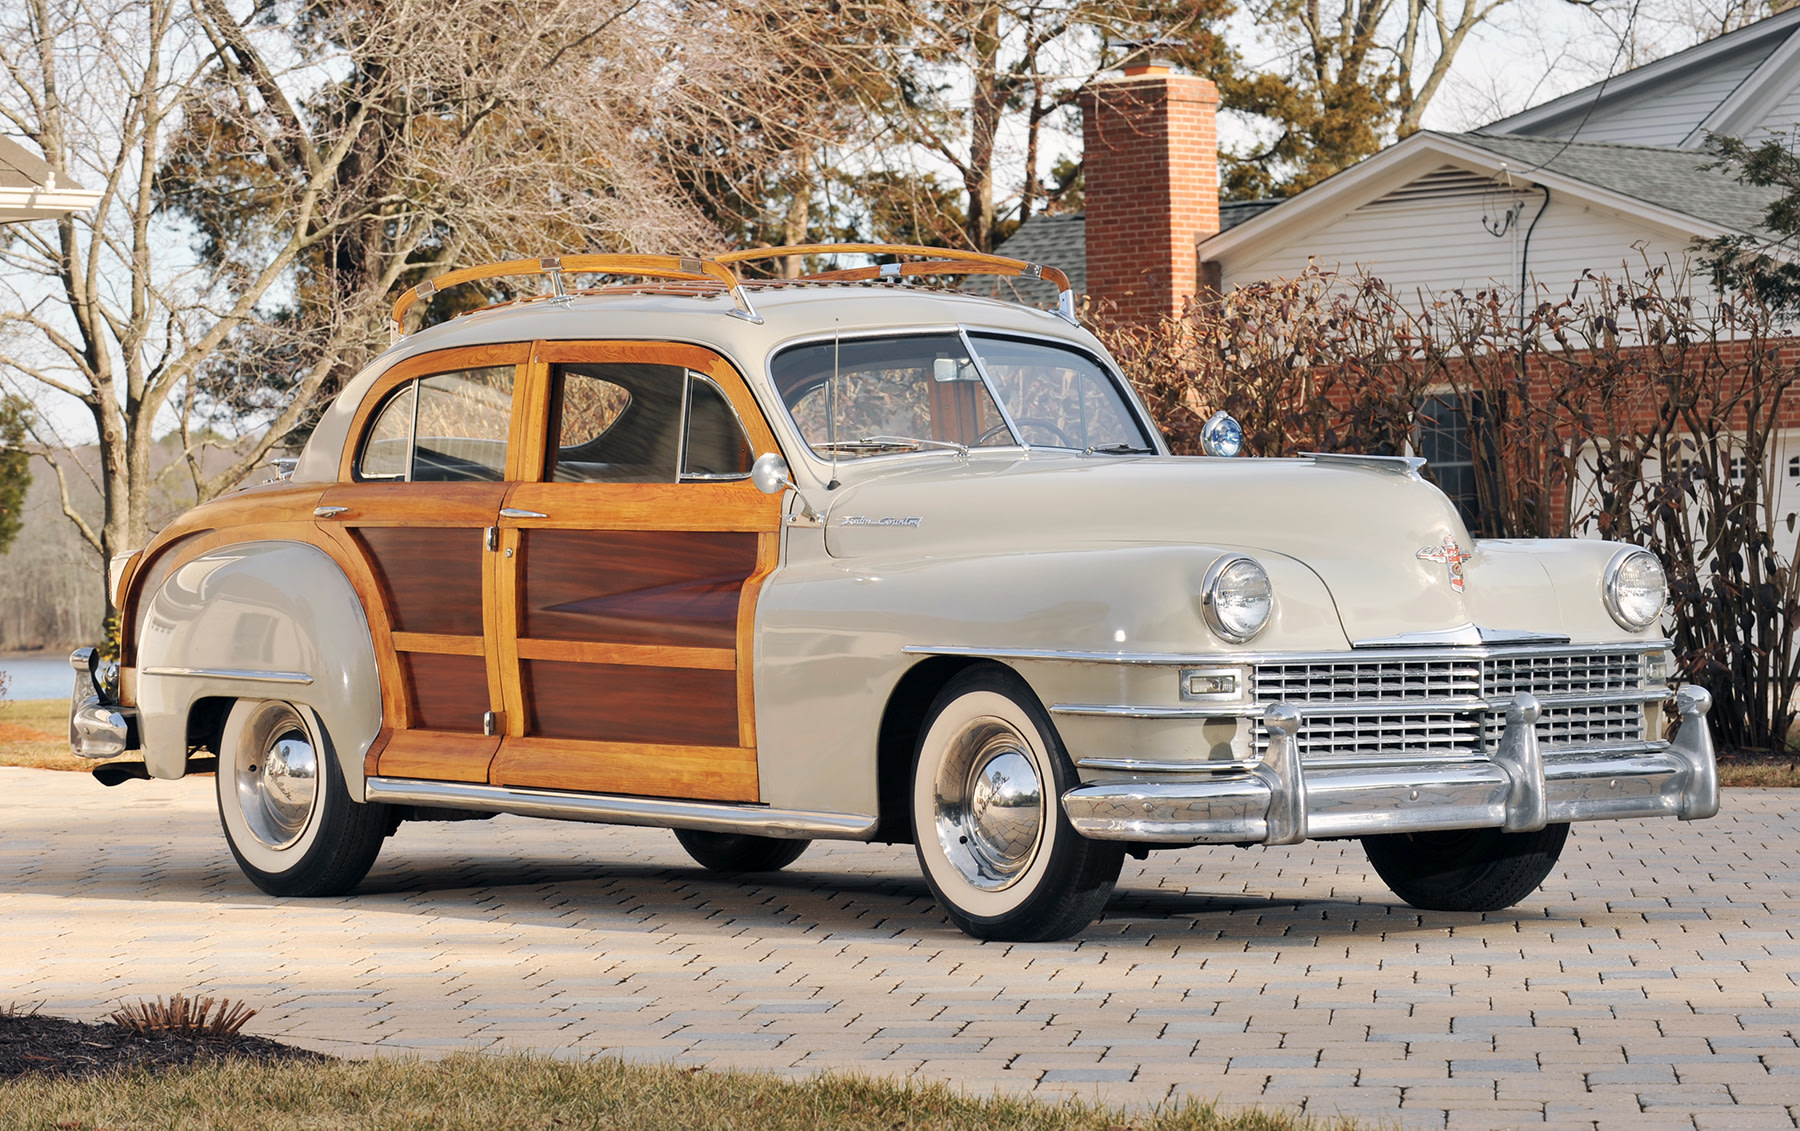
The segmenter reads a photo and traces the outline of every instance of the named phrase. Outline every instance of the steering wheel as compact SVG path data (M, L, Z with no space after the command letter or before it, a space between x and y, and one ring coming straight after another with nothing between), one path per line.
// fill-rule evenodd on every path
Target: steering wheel
M1015 421L1021 431L1028 427L1042 428L1052 432L1062 441L1062 446L1073 448L1081 448L1067 432L1051 421L1040 418L1020 418ZM981 446L994 437L1008 431L1007 423L1003 422L990 428L981 434L974 446Z

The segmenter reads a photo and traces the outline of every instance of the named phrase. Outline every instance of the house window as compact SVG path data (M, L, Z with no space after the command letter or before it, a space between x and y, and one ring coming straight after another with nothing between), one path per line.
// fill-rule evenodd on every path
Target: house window
M1427 472L1453 502L1469 531L1479 536L1500 533L1489 529L1482 503L1479 477L1486 475L1491 480L1495 466L1495 440L1480 394L1461 395L1448 391L1430 395L1421 402L1416 418L1415 453L1427 460Z

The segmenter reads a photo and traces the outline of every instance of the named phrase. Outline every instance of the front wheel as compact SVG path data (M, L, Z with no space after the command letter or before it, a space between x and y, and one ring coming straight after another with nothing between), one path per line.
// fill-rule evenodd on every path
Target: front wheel
M985 940L1047 941L1069 937L1086 927L1104 907L1122 866L1124 845L1085 839L1074 831L1060 805L1060 797L1079 780L1049 719L1024 681L1005 668L985 663L958 674L934 700L915 753L911 807L915 846L927 882L947 916L966 933Z
M1536 890L1554 868L1568 837L1569 825L1562 822L1531 832L1507 833L1495 828L1468 829L1364 836L1363 845L1373 868L1395 893L1413 907L1428 910L1474 912L1496 911L1512 906Z
M241 870L260 890L275 896L330 896L348 893L364 878L376 858L389 827L387 805L353 803L321 723L310 709L279 701L238 700L228 716L220 745L216 782L219 811L226 838Z

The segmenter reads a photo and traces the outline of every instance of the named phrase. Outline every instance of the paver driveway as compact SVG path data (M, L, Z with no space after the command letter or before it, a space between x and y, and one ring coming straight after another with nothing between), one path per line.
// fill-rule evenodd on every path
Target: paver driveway
M0 768L0 1001L43 1002L49 1013L93 1019L124 999L181 992L227 995L263 1008L251 1030L342 1054L486 1046L807 1072L832 1068L948 1080L970 1089L1071 1093L1139 1104L1187 1094L1433 1127L1791 1127L1800 1099L1800 939L1795 791L1731 790L1718 820L1605 823L1578 827L1558 873L1512 914L1420 914L1398 903L1369 871L1355 843L1266 850L1194 849L1130 861L1107 915L1076 940L1055 945L982 945L959 934L935 911L908 848L817 843L787 872L743 882L693 867L668 832L500 819L403 826L355 898L282 902L258 894L231 864L213 812L211 778L102 788L84 775Z

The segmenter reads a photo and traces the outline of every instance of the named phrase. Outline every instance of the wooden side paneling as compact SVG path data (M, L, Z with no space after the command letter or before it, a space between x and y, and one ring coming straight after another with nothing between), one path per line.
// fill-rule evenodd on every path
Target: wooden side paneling
M483 637L482 530L360 526L354 530L358 539L366 546L388 594L390 617L397 632Z
M501 741L499 737L418 730L395 732L380 753L377 765L380 776L443 781L484 783L489 780L489 768Z
M652 746L508 736L490 767L490 781L498 785L721 801L754 801L758 799L755 750L729 747Z
M527 735L601 742L696 746L737 746L738 733L735 675L729 671L526 660L521 662L522 681L528 710Z
M569 531L532 529L523 533L523 581L520 596L520 635L525 638L722 648L734 647L742 583L756 569L757 535L753 533L601 530Z
M489 709L488 679L485 661L480 656L448 655L428 653L401 653L400 664L409 690L413 713L413 728L481 734L484 712Z

